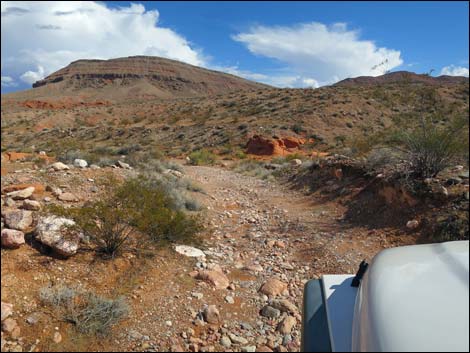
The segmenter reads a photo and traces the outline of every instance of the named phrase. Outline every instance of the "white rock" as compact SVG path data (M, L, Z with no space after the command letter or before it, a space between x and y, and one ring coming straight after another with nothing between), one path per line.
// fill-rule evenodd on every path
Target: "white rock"
M301 165L302 163L303 162L299 159L294 159L291 161L291 165L298 166L296 165Z
M411 220L407 222L406 227L409 229L415 229L419 227L419 221L417 220Z
M50 247L59 254L66 257L72 256L77 252L80 240L81 234L74 229L68 228L75 226L75 222L70 219L54 216L47 216L49 217L40 218L36 230L36 239L42 243Z
M82 159L75 159L73 164L74 164L75 167L84 168L86 168L88 165L87 161Z
M188 257L205 257L205 253L201 250L190 246L182 245L177 245L179 246L175 246L175 251L178 253Z
M23 200L28 198L31 197L35 190L35 187L31 186L24 189L7 193L7 197L8 196L15 200Z
M51 167L52 168L56 171L65 170L69 170L70 168L70 167L61 162L56 162L52 164Z

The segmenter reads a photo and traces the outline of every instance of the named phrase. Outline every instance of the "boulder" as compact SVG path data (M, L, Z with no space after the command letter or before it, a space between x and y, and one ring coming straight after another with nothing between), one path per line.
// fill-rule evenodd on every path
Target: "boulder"
M61 217L53 216L39 218L36 230L36 239L43 244L48 246L61 256L69 257L75 254L78 250L81 234L74 228L75 224L73 220Z
M5 224L8 228L23 231L27 230L33 223L32 212L27 210L5 210L1 213L5 220Z
M87 161L83 159L75 159L73 164L75 167L82 168L86 168L88 165Z
M283 294L286 290L287 292L287 284L279 280L275 279L270 279L264 283L258 291L270 297L274 297Z
M3 229L1 232L1 246L3 247L12 249L20 247L21 245L25 243L25 239L24 234L22 231L11 229Z
M7 193L7 196L10 197L15 200L23 200L28 198L31 197L35 190L35 188L31 186L24 189Z
M306 141L294 137L274 138L266 138L259 135L253 135L249 140L246 146L247 153L257 155L277 156L282 155L286 155L290 154L292 149L298 149Z
M209 283L215 287L217 289L226 289L229 285L230 284L229 280L224 273L218 271L210 270L202 270L197 273L196 279L205 281Z

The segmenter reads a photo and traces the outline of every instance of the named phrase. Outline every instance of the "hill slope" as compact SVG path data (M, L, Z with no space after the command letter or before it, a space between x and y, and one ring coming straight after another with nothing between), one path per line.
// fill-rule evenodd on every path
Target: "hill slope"
M264 88L268 86L240 78L229 74L209 70L172 60L148 56L135 56L106 60L80 60L76 61L33 84L33 90L13 93L5 96L14 99L24 99L73 96L91 97L101 99L110 99L169 98L204 96L208 95Z

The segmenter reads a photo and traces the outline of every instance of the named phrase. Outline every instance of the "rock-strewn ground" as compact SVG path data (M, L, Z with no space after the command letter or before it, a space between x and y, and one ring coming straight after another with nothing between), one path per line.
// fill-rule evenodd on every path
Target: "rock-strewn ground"
M370 258L383 248L414 242L413 236L395 236L394 230L371 230L347 226L342 221L344 209L335 202L319 202L279 184L242 175L221 167L184 166L186 177L200 184L205 192L192 195L204 205L209 227L200 246L206 256L198 258L185 257L170 249L162 250L153 258L136 258L131 252L120 258L106 261L95 257L89 252L81 252L66 261L42 252L25 230L27 243L14 250L2 249L2 302L14 304L12 317L21 333L5 334L5 349L15 351L23 350L56 351L64 350L175 351L299 351L300 345L302 288L306 281L326 273L354 273L361 260ZM130 303L132 311L128 319L115 327L109 336L97 339L78 335L70 324L59 320L55 312L39 302L38 294L41 288L57 283L82 286L108 297L124 295ZM94 182L106 173L112 172L122 177L133 171L108 168L97 170L87 168L53 172L27 171L11 173L2 178L2 187L16 183L38 183L60 187L76 196L79 202L99 196L99 186ZM33 197L43 205L48 197L54 202L72 204L53 195L54 188ZM13 207L20 206L22 201L16 201Z

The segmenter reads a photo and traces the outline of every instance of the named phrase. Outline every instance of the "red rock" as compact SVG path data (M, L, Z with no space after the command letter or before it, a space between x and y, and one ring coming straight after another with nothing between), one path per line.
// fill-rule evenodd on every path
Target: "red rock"
M11 192L25 189L30 187L34 187L34 194L40 194L44 192L46 187L42 184L36 183L25 183L23 184L17 184L9 185L3 188L2 193L7 193Z
M291 153L291 149L297 149L306 142L302 139L296 138L295 137L273 138L274 139L265 138L259 135L255 135L250 138L246 146L247 150L247 153L257 155L264 156L272 156L287 155Z

